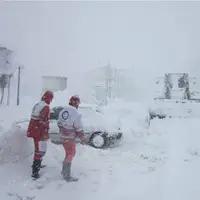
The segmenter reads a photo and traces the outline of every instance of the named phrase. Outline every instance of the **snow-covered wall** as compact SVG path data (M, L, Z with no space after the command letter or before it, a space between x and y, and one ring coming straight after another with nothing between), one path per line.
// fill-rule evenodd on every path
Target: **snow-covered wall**
M0 125L0 164L3 164L9 162L17 162L23 159L32 155L33 151L33 144L31 140L27 138L25 129L21 129L20 126L13 124L12 126L7 129L6 129Z
M31 155L33 151L32 141L26 137L26 129L21 129L19 125L15 123L19 120L29 119L30 113L32 108L30 107L33 105L28 104L28 103L23 105L25 106L18 106L20 107L12 106L9 107L5 106L0 106L0 114L1 112L0 119L0 164L2 164L8 162L15 162L25 158Z

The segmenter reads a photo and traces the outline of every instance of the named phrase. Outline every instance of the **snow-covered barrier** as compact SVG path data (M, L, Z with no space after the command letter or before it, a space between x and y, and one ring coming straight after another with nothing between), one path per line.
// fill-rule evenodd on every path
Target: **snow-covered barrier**
M1 133L0 138L0 164L3 164L9 162L16 162L21 160L31 155L33 152L32 142L26 136L26 130L23 129L19 126L15 124L14 124L9 128L11 129L5 130L1 125L0 130Z
M1 106L0 109L1 116L0 117L0 164L3 164L9 162L15 162L25 158L30 155L31 155L33 150L32 143L31 139L27 138L26 135L26 129L20 126L16 123L18 119L25 118L29 115L29 108L24 108L12 106L9 107L5 106Z
M164 99L166 100L158 100L154 101L150 107L150 112L156 116L156 115L159 116L164 115L162 116L177 118L200 118L200 103L190 100L168 100Z

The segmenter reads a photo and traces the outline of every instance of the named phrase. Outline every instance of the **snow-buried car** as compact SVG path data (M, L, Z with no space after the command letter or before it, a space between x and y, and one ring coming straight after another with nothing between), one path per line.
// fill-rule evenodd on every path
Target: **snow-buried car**
M78 110L82 116L83 129L86 136L87 142L87 144L95 148L104 148L108 147L117 143L122 139L122 135L123 135L120 129L120 123L117 121L112 120L112 119L107 117L102 113L101 113L93 107L88 104L80 105ZM58 126L57 125L57 121L59 113L63 108L63 106L56 106L51 109L50 118L50 130L49 130L51 141L54 143L59 144L61 143ZM79 142L79 139L77 139L77 142Z

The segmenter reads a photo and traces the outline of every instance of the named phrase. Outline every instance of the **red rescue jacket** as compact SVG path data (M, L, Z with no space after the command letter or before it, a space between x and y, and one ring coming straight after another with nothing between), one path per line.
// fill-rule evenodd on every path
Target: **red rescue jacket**
M44 140L49 138L49 133L48 135L49 127L49 120L50 110L49 106L46 102L42 101L39 101L34 107L32 111L31 117L28 128L27 133L27 137L31 137L38 140Z

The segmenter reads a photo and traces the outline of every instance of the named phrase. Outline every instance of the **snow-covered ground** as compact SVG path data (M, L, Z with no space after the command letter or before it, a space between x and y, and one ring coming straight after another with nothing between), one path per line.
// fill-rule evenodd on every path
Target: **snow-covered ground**
M152 113L162 114L166 114L169 118L169 116L173 117L192 118L200 118L200 103L193 100L181 100L175 99L171 100L163 99L161 100L155 100L150 103L149 106Z
M0 113L7 113L5 119L1 114L0 141L0 183L1 199L6 200L45 200L43 199L53 200L57 199L62 200L70 199L81 200L101 199L110 200L119 200L123 199L130 200L136 199L141 200L199 200L200 196L200 176L199 172L200 166L200 138L199 134L200 126L199 118L154 120L151 123L149 130L140 129L138 133L133 127L129 120L122 120L123 125L126 129L123 140L118 146L105 150L98 150L88 146L77 145L77 154L74 160L73 167L73 172L74 176L78 177L79 181L75 183L67 183L61 179L60 173L62 161L64 157L64 152L62 146L56 145L49 143L47 155L44 157L44 163L48 166L40 171L44 173L40 183L35 182L30 179L32 159L32 140L25 137L25 132L12 123L18 118L20 111L13 108L6 112L5 108L0 107ZM24 117L27 117L25 111L20 110Z

